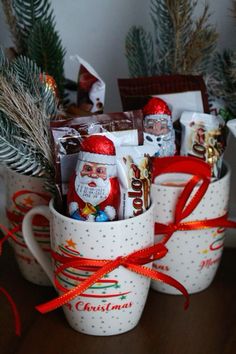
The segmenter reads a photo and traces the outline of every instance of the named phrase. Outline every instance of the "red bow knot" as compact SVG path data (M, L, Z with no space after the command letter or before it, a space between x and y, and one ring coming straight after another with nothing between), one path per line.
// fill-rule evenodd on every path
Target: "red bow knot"
M52 251L52 255L53 259L61 264L56 267L54 278L55 285L57 289L63 292L59 297L36 307L39 312L44 313L51 311L67 303L83 293L90 287L97 282L101 280L104 276L120 266L124 267L131 271L143 276L148 277L154 280L163 282L175 287L181 292L182 292L186 299L185 308L187 308L189 304L189 296L187 290L177 281L171 277L144 265L163 257L166 255L167 251L166 247L161 243L160 243L131 253L125 256L120 256L113 260L103 260L91 259L80 257L66 257ZM70 267L80 269L94 271L89 277L78 284L78 285L71 289L64 288L58 280L58 275Z
M193 176L186 184L177 201L174 218L175 221L168 224L166 224L155 222L155 235L165 235L161 242L165 245L175 231L184 231L197 230L207 228L225 227L236 228L236 222L227 219L227 213L217 218L193 221L181 222L191 214L200 203L208 188L210 183L211 170L208 164L195 158L185 157L163 157L165 158L154 159L153 161L155 174L153 178L164 173L191 173Z

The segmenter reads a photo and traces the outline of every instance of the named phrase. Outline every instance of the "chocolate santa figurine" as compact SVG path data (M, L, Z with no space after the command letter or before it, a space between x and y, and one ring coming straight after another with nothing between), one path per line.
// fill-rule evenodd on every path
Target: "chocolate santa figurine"
M176 150L175 143L175 135L172 122L171 112L166 102L158 97L152 97L148 102L143 108L144 120L144 144L150 144L156 146L156 151L155 156L170 156L174 155Z
M118 211L120 200L120 188L117 176L116 157L115 147L112 141L106 137L101 135L92 135L87 137L82 141L75 172L70 181L68 194L67 197L68 212L69 216L77 220L101 222L102 221L111 221L117 219Z

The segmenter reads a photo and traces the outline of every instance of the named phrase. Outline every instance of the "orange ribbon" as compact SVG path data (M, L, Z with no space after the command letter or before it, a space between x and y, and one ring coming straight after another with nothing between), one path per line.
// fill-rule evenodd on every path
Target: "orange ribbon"
M210 165L196 158L186 157L166 157L157 159L153 158L153 165L154 167L153 182L157 176L164 173L186 173L194 175L187 183L179 197L175 208L174 221L168 224L155 223L155 235L165 235L161 242L164 244L168 241L175 231L186 231L203 229L207 228L222 227L236 228L236 222L228 220L226 214L216 218L197 221L182 222L182 220L189 216L201 201L209 186L210 182L211 170ZM192 192L196 186L196 192L192 195Z
M159 223L155 223L155 235L165 235L164 239L161 241L164 245L167 242L175 231L187 231L204 229L211 228L219 227L228 228L236 228L236 222L227 219L227 214L224 215L216 218L199 221L180 222L175 224L176 223L171 223L167 225L165 224Z
M87 267L95 271L92 275L71 290L65 289L63 294L57 298L50 301L44 304L38 305L36 308L39 312L44 313L51 311L69 302L81 294L107 274L120 266L122 266L131 271L143 276L148 277L154 280L163 282L178 289L186 297L185 308L189 307L189 295L184 286L173 278L169 276L145 266L144 265L154 261L163 257L166 255L167 251L166 247L162 244L158 244L133 252L126 256L120 256L113 260L100 260L77 257L65 257L52 252L53 258L62 264L57 269L54 276L55 278L55 285L60 288L60 285L57 280L57 275L61 273L66 269L71 267L79 269Z

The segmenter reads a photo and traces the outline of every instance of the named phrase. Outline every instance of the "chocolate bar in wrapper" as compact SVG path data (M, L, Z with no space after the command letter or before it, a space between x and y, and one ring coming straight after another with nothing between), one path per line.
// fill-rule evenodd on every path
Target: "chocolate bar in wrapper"
M58 202L58 210L61 206L66 204L66 195L68 191L68 184L70 176L75 168L81 143L84 137L94 134L108 135L106 136L113 141L116 146L124 144L127 145L135 145L142 144L143 140L143 115L141 110L138 111L122 112L106 114L102 114L55 121L51 123L51 129L54 140L54 149L56 172L56 184L57 188L60 192L61 203ZM61 212L65 213L65 209Z
M212 178L216 179L220 178L223 158L223 154L225 149L226 144L225 129L224 130L225 123L221 117L208 114L199 113L195 112L183 112L180 120L182 127L182 131L181 150L179 154L187 156L192 156L203 160L211 165L212 174Z
M150 204L151 171L150 158L155 152L155 147L151 146L146 146L122 146L117 149L117 166L118 176L121 187L121 200L119 212L119 219L125 219L139 215L149 208Z

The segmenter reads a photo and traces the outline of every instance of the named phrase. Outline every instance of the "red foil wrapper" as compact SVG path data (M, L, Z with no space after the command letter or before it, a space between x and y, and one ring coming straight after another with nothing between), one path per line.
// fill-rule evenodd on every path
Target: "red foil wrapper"
M117 219L118 215L118 210L120 203L120 188L117 176L116 163L116 154L115 147L112 141L105 136L97 135L91 135L82 141L75 172L71 178L69 185L69 189L67 199L68 211L68 215L73 218L78 220L99 222L112 221Z

